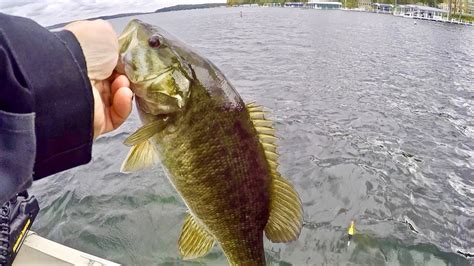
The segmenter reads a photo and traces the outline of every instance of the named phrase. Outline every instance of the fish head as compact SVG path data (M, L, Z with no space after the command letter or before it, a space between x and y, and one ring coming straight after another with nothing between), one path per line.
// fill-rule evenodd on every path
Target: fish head
M119 38L120 53L117 71L126 75L129 79L131 83L131 88L135 94L139 113L146 116L168 115L179 112L183 110L189 95L190 86L193 74L189 65L179 54L176 49L173 37L160 28L135 19L130 21Z

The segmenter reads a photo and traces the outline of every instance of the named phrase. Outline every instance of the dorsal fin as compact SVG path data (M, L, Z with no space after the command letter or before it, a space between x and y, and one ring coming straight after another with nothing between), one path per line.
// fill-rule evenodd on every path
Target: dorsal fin
M283 178L277 169L278 165L278 157L275 132L272 121L265 118L265 113L262 107L251 102L247 107L250 117L258 134L260 142L265 151L265 155L269 164L272 177L271 183L270 206L270 215L265 228L265 234L270 241L275 242L288 242L297 239L301 231L303 219L302 203L297 193L290 182Z
M270 165L271 172L277 173L278 159L277 146L275 142L278 138L275 135L275 130L273 126L273 122L264 116L265 112L262 106L256 105L255 103L251 103L246 105L250 116L259 137L260 142L264 148L266 157ZM253 118L257 116L259 118Z
M214 238L203 226L198 223L192 215L188 213L185 220L178 243L179 247L179 251L185 260L197 258L206 255L212 248L215 242Z

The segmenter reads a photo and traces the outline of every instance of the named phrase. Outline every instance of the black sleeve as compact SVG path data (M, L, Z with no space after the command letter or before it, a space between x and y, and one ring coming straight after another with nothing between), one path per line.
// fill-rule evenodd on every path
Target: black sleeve
M0 203L29 186L32 181L85 163L90 162L93 137L93 96L90 82L87 76L86 64L80 45L72 33L68 31L52 33L29 19L0 14Z

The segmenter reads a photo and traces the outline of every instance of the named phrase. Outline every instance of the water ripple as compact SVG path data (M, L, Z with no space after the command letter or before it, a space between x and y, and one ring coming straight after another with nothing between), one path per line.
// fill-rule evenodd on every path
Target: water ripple
M411 265L468 265L468 261L456 254L457 250L474 253L474 180L474 81L474 36L472 28L421 21L415 26L411 20L386 15L352 12L269 8L263 9L249 9L220 8L146 15L139 19L162 26L191 45L221 68L247 102L255 101L271 109L280 138L281 172L293 182L303 201L305 225L299 240L289 244L266 244L267 259L272 263L314 264ZM125 264L144 265L152 263L180 264L176 243L185 209L160 168L133 174L122 174L117 171L128 150L120 142L139 126L135 112L132 118L118 133L99 139L94 147L93 163L54 176L35 184L33 192L41 199L42 212L34 229L54 240ZM196 262L216 265L226 262L221 253L216 248L211 254ZM348 248L345 232L351 219L356 220L358 234ZM119 31L130 18L112 20Z

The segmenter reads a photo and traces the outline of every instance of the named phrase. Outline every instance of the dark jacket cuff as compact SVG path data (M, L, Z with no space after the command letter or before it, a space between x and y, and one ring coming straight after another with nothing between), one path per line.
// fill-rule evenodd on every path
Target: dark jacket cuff
M31 79L34 87L36 120L37 153L33 176L34 180L89 162L91 157L93 138L93 97L91 84L87 76L86 63L80 46L74 35L68 31L55 32L58 41L55 45L60 52L51 53L47 63L47 68L42 70L43 74L36 72L36 77ZM51 79L55 80L52 85Z
M11 16L2 16L1 19L7 44L11 51L15 62L23 75L24 82L32 95L32 103L35 116L36 152L33 178L37 179L86 163L90 161L93 137L93 98L91 85L87 75L86 64L81 47L73 34L68 31L52 33L29 19Z

